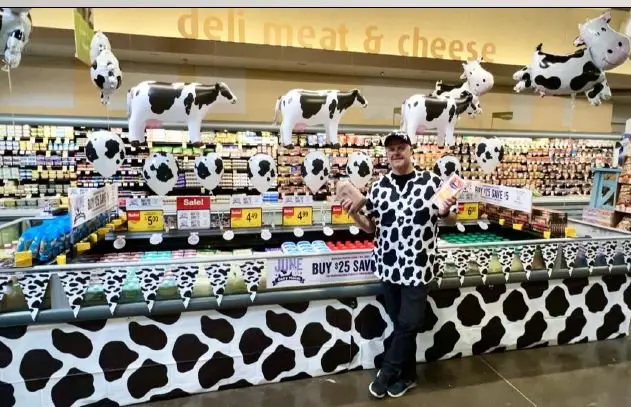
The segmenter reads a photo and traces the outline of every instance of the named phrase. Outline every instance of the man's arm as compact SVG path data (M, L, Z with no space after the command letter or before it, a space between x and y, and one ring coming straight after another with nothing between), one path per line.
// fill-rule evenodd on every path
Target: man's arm
M445 226L455 226L457 222L457 216L456 212L453 212L449 210L449 214L445 217L441 217L441 219Z
M350 217L354 220L357 226L362 230L367 233L374 233L376 229L375 223L369 218L359 213L349 213Z

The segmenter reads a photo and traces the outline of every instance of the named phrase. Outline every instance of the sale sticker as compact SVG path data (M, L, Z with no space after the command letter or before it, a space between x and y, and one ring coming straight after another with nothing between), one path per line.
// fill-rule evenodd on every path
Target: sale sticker
M127 212L127 223L128 231L133 232L155 232L164 230L164 215L162 210L135 210Z
M458 206L457 220L474 220L478 219L479 215L479 204L476 202L467 202L465 203L459 203Z
M260 228L262 225L262 208L231 208L230 215L230 220L231 228Z
M282 217L284 226L307 226L313 224L313 207L284 207Z
M333 205L331 211L331 223L335 225L339 225L354 224L354 221L347 212L341 205Z

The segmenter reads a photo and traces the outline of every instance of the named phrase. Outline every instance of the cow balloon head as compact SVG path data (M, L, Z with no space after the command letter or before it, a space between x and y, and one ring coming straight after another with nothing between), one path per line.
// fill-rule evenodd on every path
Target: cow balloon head
M214 86L214 90L219 93L218 94L218 95L226 99L230 104L234 104L237 102L237 98L233 92L231 90L226 83L222 82L217 82Z
M481 96L490 91L494 84L494 79L493 75L481 66L482 59L478 58L477 60L469 61L462 64L464 71L460 78L466 80L469 89L475 96Z
M480 105L479 97L472 93L464 89L456 99L456 115L461 115L463 112L467 114L470 118L474 118L478 115L482 113L481 103Z
M29 41L32 28L32 20L29 12L22 9L0 8L0 45L3 49L2 58L5 65L3 69L14 69L18 67L21 61L22 51Z
M350 92L354 98L352 103L351 106L356 103L359 103L365 109L368 105L367 100L364 98L359 89L355 88L350 91Z
M574 42L574 46L586 46L590 53L594 64L601 70L608 71L613 69L621 65L629 58L630 48L629 38L613 29L609 24L611 20L611 16L609 10L600 16L578 25L579 31L579 35Z

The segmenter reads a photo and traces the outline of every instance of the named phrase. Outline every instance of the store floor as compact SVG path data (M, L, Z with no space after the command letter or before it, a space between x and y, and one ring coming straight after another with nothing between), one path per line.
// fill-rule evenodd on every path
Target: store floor
M206 394L193 397L142 405L146 407L204 407L208 406L237 407L249 406L266 407L358 407L384 405L419 407L453 406L488 407L617 407L631 406L631 340L622 339L595 343L509 352L419 365L418 371L423 383L400 399L371 400L366 388L374 371L359 371L324 377Z

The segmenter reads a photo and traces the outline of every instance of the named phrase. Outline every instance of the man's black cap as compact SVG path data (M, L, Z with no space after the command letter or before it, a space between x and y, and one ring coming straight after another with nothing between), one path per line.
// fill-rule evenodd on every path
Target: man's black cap
M412 144L411 140L410 139L407 135L407 133L400 131L394 131L387 135L384 140L383 144L387 147L394 139L398 139L402 141L411 146Z

